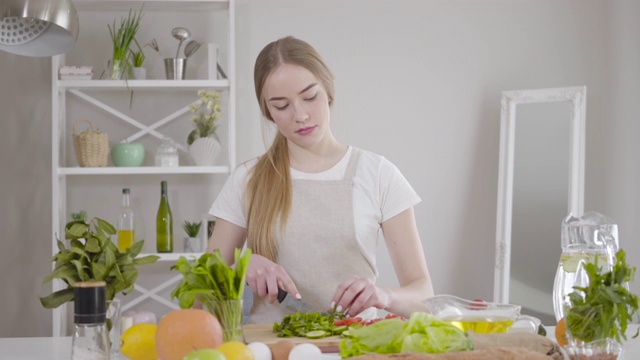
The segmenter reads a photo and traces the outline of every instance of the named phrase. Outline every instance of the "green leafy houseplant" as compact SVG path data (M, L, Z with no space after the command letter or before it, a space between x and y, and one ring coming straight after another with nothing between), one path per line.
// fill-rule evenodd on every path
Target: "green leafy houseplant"
M184 221L183 225L182 223L182 227L189 238L195 238L197 237L201 227L202 223L203 222L194 222Z
M171 292L171 297L179 299L180 308L191 308L197 300L209 311L217 317L223 327L223 336L225 341L234 340L242 340L242 300L245 287L245 280L251 256L251 249L246 249L243 254L240 249L235 249L235 267L229 266L222 256L219 249L215 249L212 253L205 253L197 259L189 260L182 255L175 265L170 268L183 274L183 278Z
M137 257L142 249L144 241L140 240L132 245L126 252L120 252L109 236L116 234L116 228L106 221L99 218L94 218L87 222L87 214L83 211L72 215L72 220L65 225L65 239L69 240L69 248L59 239L57 243L59 251L53 256L52 261L56 263L53 271L43 279L43 284L49 283L54 279L59 279L65 282L69 287L54 292L39 299L45 308L56 308L65 303L74 300L74 283L82 281L98 280L106 282L106 290L107 300L113 300L116 294L121 293L126 294L133 291L138 274L137 266L155 263L160 258L155 255Z
M196 115L191 118L195 128L190 132L187 138L187 144L190 145L198 138L203 138L215 135L216 122L219 118L221 111L220 103L219 99L221 95L218 91L208 90L199 90L197 94L200 97L200 101L190 105L189 110Z
M569 306L566 317L566 326L571 336L580 343L586 343L606 339L615 340L618 344L627 339L626 332L628 325L633 319L638 310L638 296L630 292L627 284L633 279L636 268L629 266L626 262L625 252L621 249L615 254L615 262L611 270L603 272L596 262L583 264L584 270L588 276L589 284L585 286L574 286L574 291L569 296ZM638 332L635 333L634 338L638 336Z
M138 50L134 50L130 49L130 53L133 66L138 68L142 66L146 58L141 46L140 46L138 42L134 37L134 41L136 45L137 49Z
M113 48L112 66L113 70L110 78L116 80L123 77L126 79L134 77L131 64L128 58L130 52L130 48L135 39L135 36L139 29L142 16L142 6L139 12L129 10L128 18L122 18L119 27L116 27L116 21L114 20L112 25L107 25L111 37Z

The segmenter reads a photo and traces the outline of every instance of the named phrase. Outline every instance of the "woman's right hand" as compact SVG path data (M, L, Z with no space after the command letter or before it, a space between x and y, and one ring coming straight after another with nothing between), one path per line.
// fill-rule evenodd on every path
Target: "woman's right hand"
M260 255L252 254L246 277L246 281L256 295L263 297L267 296L268 303L273 304L277 299L278 293L278 289L283 289L299 301L301 297L294 283L282 266L279 265Z

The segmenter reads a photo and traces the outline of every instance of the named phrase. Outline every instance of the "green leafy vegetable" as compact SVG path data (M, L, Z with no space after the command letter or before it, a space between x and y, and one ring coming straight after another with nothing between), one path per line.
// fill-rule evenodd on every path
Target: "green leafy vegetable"
M589 342L600 339L610 338L620 342L627 339L626 332L628 323L632 321L634 316L638 310L638 296L629 291L627 285L634 277L636 268L628 265L625 258L625 252L621 249L616 254L616 259L612 270L603 273L596 262L583 264L589 280L589 285L585 287L574 286L575 291L569 294L570 307L567 313L567 328L573 337L582 341ZM638 336L638 332L635 333L634 338Z
M133 291L138 274L136 266L154 263L160 258L154 255L137 258L145 243L141 239L124 252L120 252L109 236L116 234L116 228L108 222L99 218L94 218L88 222L86 212L82 211L73 214L73 220L67 223L65 227L65 239L70 240L68 249L62 241L57 240L58 252L51 258L55 265L53 271L43 279L43 285L55 279L59 279L65 282L69 287L54 292L47 296L39 298L44 308L56 308L65 303L74 300L74 292L73 288L76 282L83 281L97 280L106 282L106 292L107 300L111 300L119 293L127 294Z
M337 335L346 329L346 327L333 325L333 320L345 318L343 314L338 312L330 313L309 312L305 313L299 311L294 314L285 315L280 323L274 323L273 327L273 331L279 337L305 337L309 332L316 331L324 331L326 336Z
M215 249L212 253L206 253L191 261L181 255L175 266L171 266L171 270L178 270L184 277L171 293L171 298L178 298L181 308L191 308L196 300L205 303L212 300L242 300L245 287L245 279L251 255L249 248L241 256L241 249L235 249L235 269L230 266L222 256L219 249Z
M216 316L225 330L224 336L226 341L230 338L235 339L237 334L228 332L241 331L243 304L237 300L242 300L245 287L245 279L251 256L251 250L247 249L241 256L241 249L235 248L235 268L231 267L223 258L218 248L211 253L206 253L191 261L182 256L171 269L182 273L183 278L171 293L171 298L178 298L180 308L191 308L196 300L202 303L204 307Z
M466 332L425 312L414 312L406 322L397 318L386 319L364 327L349 327L350 338L344 338L340 344L340 354L342 358L357 356L372 352L383 354L408 352L431 353L438 353L471 350L473 345Z

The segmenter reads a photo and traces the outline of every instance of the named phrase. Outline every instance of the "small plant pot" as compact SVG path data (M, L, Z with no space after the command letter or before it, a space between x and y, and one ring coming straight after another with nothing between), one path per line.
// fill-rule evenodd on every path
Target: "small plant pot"
M185 237L184 240L184 252L187 253L194 253L201 252L203 251L201 246L202 244L201 239L196 237Z
M189 147L189 153L192 157L194 161L197 166L214 166L221 152L222 147L220 143L215 138L211 137L197 138Z
M146 78L146 68L142 67L134 67L133 70L133 75L134 79L139 80L145 80Z

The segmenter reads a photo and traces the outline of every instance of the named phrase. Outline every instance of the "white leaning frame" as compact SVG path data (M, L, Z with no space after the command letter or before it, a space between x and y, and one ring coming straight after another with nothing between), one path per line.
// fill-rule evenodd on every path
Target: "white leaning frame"
M569 160L568 209L572 214L579 215L583 213L584 205L584 183L586 86L576 87L507 91L502 92L501 107L500 145L496 237L494 280L494 302L509 303L509 291L510 269L513 184L515 141L516 109L519 104L539 103L568 101L572 104L569 142L570 148Z

